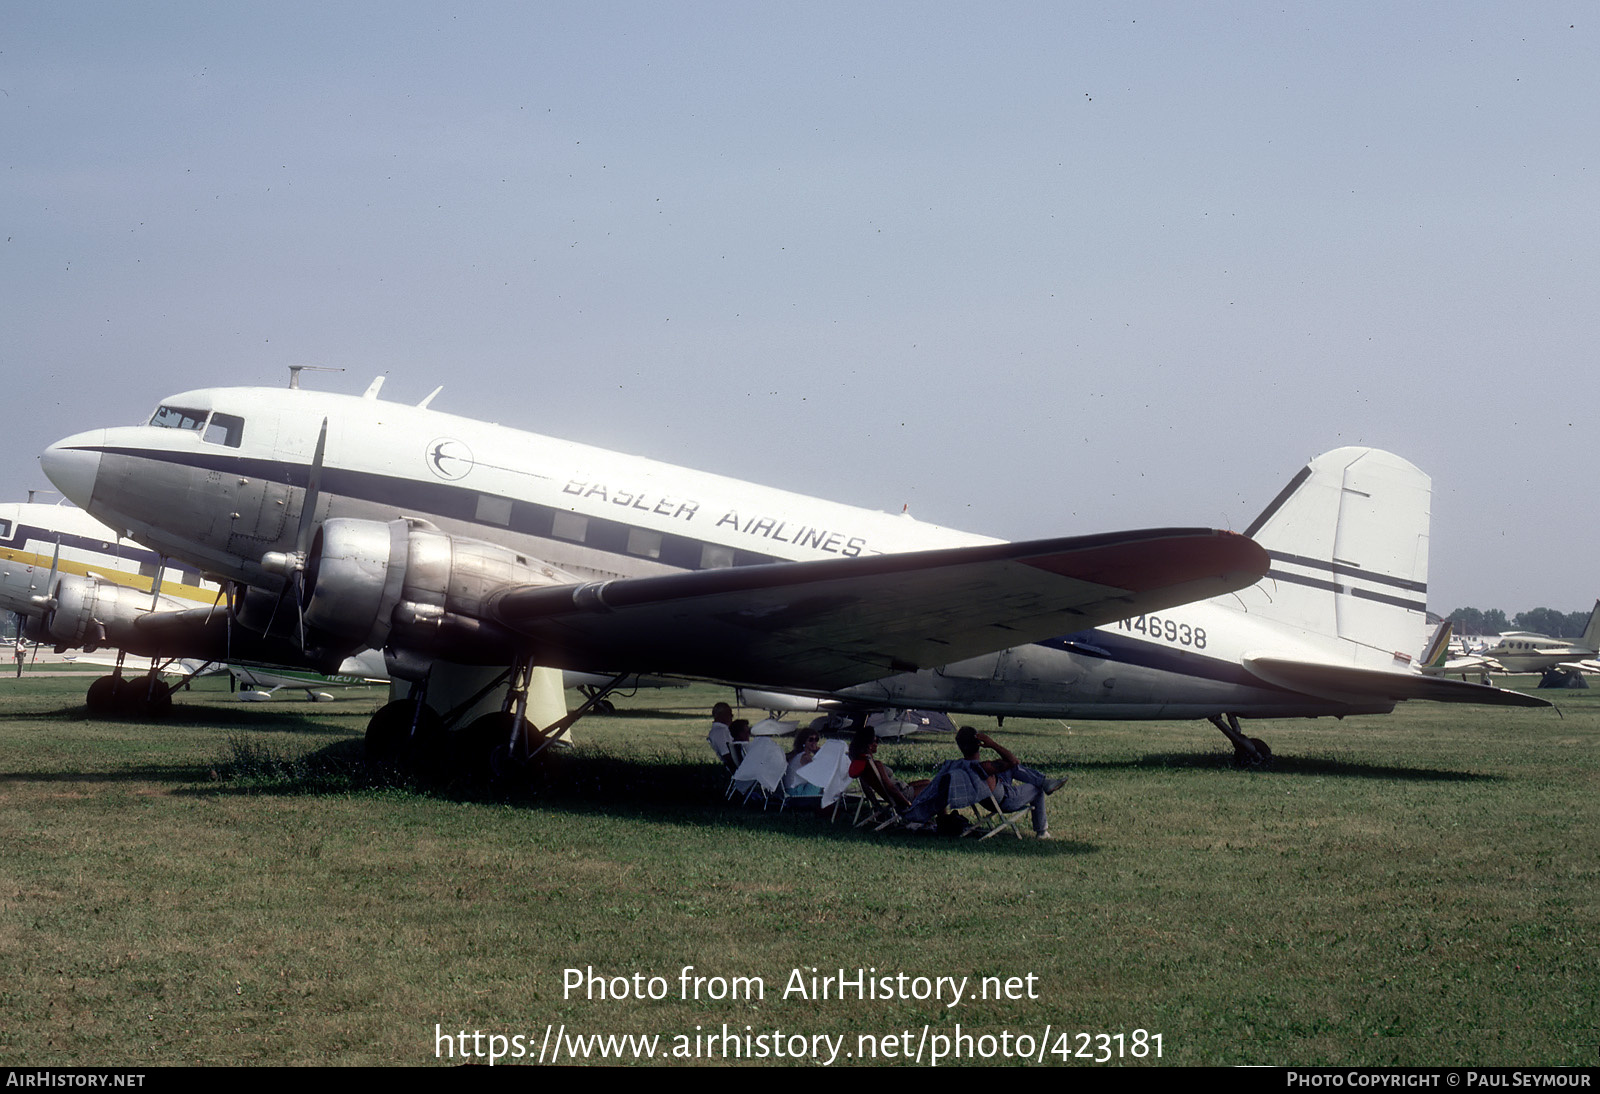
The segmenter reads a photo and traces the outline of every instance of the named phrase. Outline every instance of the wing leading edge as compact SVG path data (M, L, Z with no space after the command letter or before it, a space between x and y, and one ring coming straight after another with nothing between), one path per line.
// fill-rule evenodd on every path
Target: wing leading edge
M1158 529L867 557L744 567L555 587L514 586L494 595L488 608L496 621L529 639L539 654L564 668L590 666L687 675L756 685L829 691L900 672L936 666L1238 589L1258 581L1270 564L1266 552L1245 536L1206 529Z

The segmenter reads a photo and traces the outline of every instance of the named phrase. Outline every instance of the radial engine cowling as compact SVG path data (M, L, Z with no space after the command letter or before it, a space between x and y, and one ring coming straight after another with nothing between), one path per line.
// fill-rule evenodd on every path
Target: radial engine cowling
M59 647L81 647L91 652L103 645L126 645L135 620L151 611L151 593L101 580L95 577L65 574L59 576L48 621L49 640Z
M403 519L385 523L348 518L326 520L316 534L307 562L303 607L306 625L356 646L377 648L389 645L436 649L448 644L453 655L469 653L475 638L483 639L498 650L509 639L484 619L487 596L509 586L570 584L578 579L532 557L499 545L446 534L424 521Z

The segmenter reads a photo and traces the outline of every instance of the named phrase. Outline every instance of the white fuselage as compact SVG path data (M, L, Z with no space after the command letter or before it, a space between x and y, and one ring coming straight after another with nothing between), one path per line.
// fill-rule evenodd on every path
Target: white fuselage
M1596 658L1597 651L1576 642L1532 633L1515 632L1502 635L1499 641L1480 655L1483 659L1493 661L1506 671L1512 673L1528 673L1541 672L1561 665Z
M316 519L420 517L455 535L499 543L583 578L614 578L778 561L849 557L998 542L972 534L432 411L378 400L287 389L209 389L171 397L147 425L91 431L58 442L43 457L46 471L66 495L140 542L220 576L275 589L283 579L261 566L263 554L293 550L319 430L328 424ZM1355 696L1314 697L1266 683L1240 666L1254 652L1377 669L1401 668L1422 642L1419 602L1415 639L1406 650L1378 648L1329 633L1311 620L1299 626L1268 617L1279 580L1308 581L1291 558L1260 583L1242 592L932 670L892 676L838 694L858 701L962 711L1078 717L1187 718L1227 712L1260 716L1340 714L1392 709L1392 702Z

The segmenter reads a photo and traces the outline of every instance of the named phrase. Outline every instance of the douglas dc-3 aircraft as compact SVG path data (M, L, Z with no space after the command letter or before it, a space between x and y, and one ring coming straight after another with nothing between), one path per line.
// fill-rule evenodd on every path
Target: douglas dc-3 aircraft
M1252 528L1269 553L1244 536L1207 530L1165 529L1012 544L434 412L377 400L378 381L360 398L295 389L206 389L172 396L141 426L97 430L60 440L41 456L46 473L65 495L148 546L232 581L240 626L302 643L313 658L333 658L363 647L383 647L391 675L416 686L375 715L367 736L377 752L394 751L396 739L433 740L473 702L505 683L502 706L449 739L473 759L501 738L522 742L523 693L535 665L604 672L676 674L855 702L982 713L1123 717L1209 717L1249 754L1261 751L1238 732L1236 716L1307 716L1385 711L1405 697L1544 705L1513 692L1422 676L1409 661L1421 641L1430 481L1406 461L1369 449L1339 449L1304 469ZM195 623L192 611L144 628L172 638Z
M163 402L145 425L81 435L52 445L41 462L63 493L121 532L233 583L233 628L300 645L330 666L351 650L381 646L392 678L414 682L415 703L391 702L368 728L380 754L397 738L434 740L501 683L508 683L502 707L451 739L458 749L521 734L525 692L534 665L625 675L642 670L821 693L1248 585L1267 569L1265 554L1245 537L1206 530L1160 530L1011 544L644 461L377 399L377 383L360 399L296 389L217 389L187 393ZM205 609L148 614L136 622L144 640L164 650L183 647L209 618Z

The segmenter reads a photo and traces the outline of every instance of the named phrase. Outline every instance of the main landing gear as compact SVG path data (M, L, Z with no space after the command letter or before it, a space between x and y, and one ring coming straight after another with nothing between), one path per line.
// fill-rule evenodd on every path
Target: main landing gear
M552 674L558 702L561 686L558 672L535 666L524 657L509 669L492 675L488 682L442 713L427 701L435 673L448 674L450 669L437 665L427 678L412 685L409 696L386 703L369 721L366 736L366 753L369 763L407 768L424 779L441 783L459 778L477 782L506 782L525 778L550 746L559 742L578 720L590 713L609 708L607 698L630 674L619 674L605 686L587 690L585 703L540 729L529 718L529 694L540 686L542 674ZM474 715L485 699L502 686L505 690L499 710Z
M98 678L90 684L86 696L87 711L93 717L117 717L158 721L171 713L173 687L161 679L154 663L146 674L138 676L123 676L122 658L120 654L112 674Z
M1241 769L1251 768L1264 769L1272 765L1272 753L1270 747L1260 738L1247 737L1241 732L1237 716L1232 714L1209 716L1208 720L1220 730L1232 743L1235 749L1234 766Z

